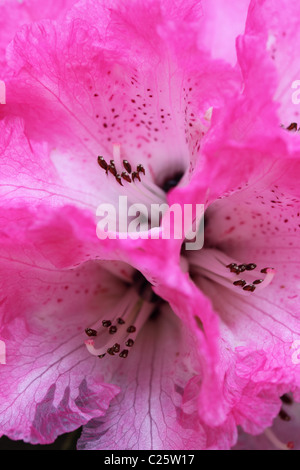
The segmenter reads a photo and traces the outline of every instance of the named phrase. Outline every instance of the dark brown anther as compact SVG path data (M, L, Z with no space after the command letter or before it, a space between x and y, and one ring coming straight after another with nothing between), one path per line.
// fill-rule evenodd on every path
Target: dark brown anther
M87 335L87 336L91 337L95 336L93 337L97 336L97 331L93 329L89 328L87 328L86 327L85 332Z
M250 263L246 265L246 270L250 271L255 269L257 266L257 265L253 263Z
M110 166L115 167L115 163L114 160L110 160Z
M105 353L101 355L98 355L98 358L102 359L105 355Z
M256 285L260 284L264 281L262 279L258 279L252 282L254 283L252 284Z
M241 272L237 264L235 263L231 263L225 267L231 270L229 271L237 274L239 274Z
M122 186L123 186L122 180L120 175L118 174L116 174L115 177L117 182Z
M134 345L134 341L132 339L128 339L125 344L127 347L132 347Z
M225 267L230 269L231 268L236 268L237 266L237 264L235 263L230 263L230 264Z
M297 131L297 124L296 122L292 122L286 129L289 131Z
M131 183L131 179L130 175L126 172L122 172L122 173L121 175L123 179L130 183Z
M281 400L284 404L291 405L293 404L293 400L288 394L284 394L284 395L280 397Z
M109 333L111 334L115 334L117 331L117 327L115 326L111 326L109 329Z
M131 164L126 160L123 160L123 165L126 171L130 174L131 174L132 170Z
M232 272L236 274L240 274L241 271L240 270L238 266L234 266L236 267L231 267L230 270L230 272Z
M237 286L241 286L243 287L247 284L245 280L238 280L234 282L233 281L233 285Z
M143 166L144 165L139 164L137 167L137 172L139 173L143 173L145 176L145 170Z
M111 325L111 321L109 320L103 320L102 323L103 326L106 327L110 327Z
M133 172L132 175L132 181L135 181L133 180L138 179L140 182L141 180L138 172Z
M128 350L123 350L119 355L119 357L124 358L126 358L128 355Z
M116 166L109 165L108 167L108 171L110 171L110 173L114 176L118 175L117 174L117 171L115 167Z
M118 353L120 350L120 344L116 343L115 343L113 347L113 349L112 347L114 353Z
M256 288L253 284L249 284L245 286L244 285L243 290L247 291L254 292Z
M238 266L240 272L244 272L246 269L246 265L244 264L242 264Z
M132 325L128 327L127 330L128 333L132 333L136 331L136 327L133 325Z
M281 418L284 421L288 422L292 419L291 418L282 408L279 413L280 420Z
M112 356L114 356L114 352L113 348L108 348L107 351L107 353L111 355Z
M125 323L125 322L122 318L118 318L117 321L117 323L121 325Z
M100 167L106 171L107 171L108 165L104 158L102 156L98 156L98 163Z

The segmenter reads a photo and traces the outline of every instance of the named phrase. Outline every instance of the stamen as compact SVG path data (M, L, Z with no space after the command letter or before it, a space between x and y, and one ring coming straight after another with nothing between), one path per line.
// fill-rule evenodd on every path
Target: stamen
M245 286L244 285L243 290L251 292L254 292L256 288L253 284L249 284Z
M139 173L143 173L145 176L145 170L143 166L144 165L139 164L137 167L137 172Z
M90 328L86 328L85 331L85 332L89 337L96 336L97 336L97 331Z
M113 163L110 163L110 165L108 165L108 171L115 177L117 176L117 172L116 168ZM113 162L112 160L111 162Z
M98 156L98 163L100 166L102 168L107 172L108 165L104 158L102 156Z
M130 175L126 172L122 172L122 173L121 175L123 179L130 183L131 183L131 179Z
M270 428L267 428L264 432L264 433L266 436L274 446L280 450L292 450L294 447L294 443L292 442L285 444L277 438L277 437L274 433Z
M123 350L119 355L119 357L124 358L126 358L128 356L128 352L130 351L127 350Z
M297 131L297 124L296 122L292 122L286 129L289 131Z
M113 143L113 159L110 160L110 164L108 164L102 156L98 156L98 163L101 168L105 170L106 174L110 173L115 179L118 184L122 187L124 186L124 194L134 201L145 205L150 208L151 204L161 204L166 202L166 193L149 179L151 178L141 178L141 175L146 175L146 170L142 164L138 164L135 171L132 172L132 164L125 158L121 163L121 145L117 143ZM126 171L122 171L122 167L125 168ZM123 184L124 181L125 187Z
M132 170L131 164L126 160L123 160L123 165L127 173L131 174Z
M281 400L284 404L291 405L293 404L293 400L288 394L284 394L284 395L280 397Z
M279 413L279 415L280 419L287 422L291 421L291 417L287 414L289 413L286 413L284 409L281 409Z
M122 187L123 185L122 180L120 175L118 173L116 176L116 180Z
M188 259L192 268L191 273L197 276L203 276L215 282L228 288L241 295L251 295L254 291L256 292L263 289L269 285L275 274L275 270L272 268L264 268L259 272L266 274L265 279L259 279L257 265L254 263L239 263L230 259L228 256L216 249L203 249L190 255L188 253ZM235 279L242 271L243 273L243 279Z
M111 320L100 320L91 328L86 328L86 334L91 337L84 342L88 350L93 355L103 358L106 353L112 357L120 352L119 356L123 358L127 357L129 352L125 347L133 348L138 332L149 317L156 305L148 302L139 297L134 287L132 287L123 298L114 313L112 312ZM122 317L119 316L122 311Z

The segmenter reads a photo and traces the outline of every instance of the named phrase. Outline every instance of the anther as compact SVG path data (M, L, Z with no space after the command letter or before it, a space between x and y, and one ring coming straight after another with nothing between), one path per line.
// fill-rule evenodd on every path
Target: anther
M108 172L109 170L111 174L116 177L117 173L117 171L114 165L108 165Z
M122 180L120 175L118 174L116 174L115 177L117 182L122 186L123 186Z
M141 179L138 172L133 172L132 175L132 181L134 182L135 179L138 179L141 183Z
M111 321L109 320L103 320L102 323L103 327L110 327L111 325Z
M93 336L97 336L97 331L93 329L89 328L87 328L86 327L85 332L87 335L87 336L91 337Z
M231 269L232 268L236 268L237 266L237 264L235 263L231 263L225 267Z
M106 354L104 353L105 354L98 355L98 358L102 359Z
M118 318L117 321L117 323L121 325L125 323L125 322L122 318Z
M136 327L133 325L132 325L128 327L127 330L128 333L132 333L136 331Z
M238 280L234 282L233 281L233 285L237 286L241 286L243 287L247 284L245 280Z
M279 413L280 420L281 418L284 421L288 422L292 419L291 418L282 408Z
M130 174L131 174L132 170L131 164L126 160L123 160L123 165L126 171Z
M252 282L254 283L252 284L256 285L260 284L264 281L262 279L258 279Z
M285 394L280 397L280 398L283 403L288 405L292 405L293 403L293 399L287 394Z
M107 353L111 355L112 356L114 356L114 352L113 348L108 348L107 351Z
M238 266L240 272L244 272L246 269L246 264L242 264Z
M122 173L121 175L123 179L130 183L131 183L131 179L130 175L126 172L122 172Z
M120 350L120 344L116 343L115 343L113 347L113 349L112 347L114 353L118 353Z
M257 265L253 263L250 263L246 265L246 270L250 271L255 269L257 266Z
M235 263L231 263L225 267L229 268L230 272L238 274L241 272L237 264Z
M253 284L249 284L245 286L244 285L243 290L247 291L254 292L256 288Z
M104 158L102 156L98 156L98 163L100 167L106 171L107 171L108 165Z
M143 166L144 165L139 164L137 167L137 172L140 173L140 172L144 174L145 176L145 170Z
M128 350L123 350L119 355L119 357L124 358L126 358L128 355Z
M286 129L289 131L297 131L297 124L296 122L292 122Z
M109 329L109 333L111 334L115 334L117 331L117 327L115 326L111 326Z
M132 339L128 339L125 344L127 347L132 347L134 345L134 341Z

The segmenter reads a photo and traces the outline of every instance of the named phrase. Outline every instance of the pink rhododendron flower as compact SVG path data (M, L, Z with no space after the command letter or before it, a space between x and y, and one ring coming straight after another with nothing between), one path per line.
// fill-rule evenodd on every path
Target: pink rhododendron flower
M31 0L15 8L15 31L6 26L7 36L1 41L3 73L7 91L7 104L0 107L1 195L1 319L0 340L6 344L6 364L1 365L0 433L32 443L49 443L61 434L84 425L78 449L230 449L237 443L240 425L239 448L257 447L263 438L249 438L263 433L270 444L282 448L298 447L299 362L295 359L295 345L300 340L298 283L300 145L297 130L297 110L287 99L287 90L294 79L282 65L285 56L291 57L291 70L296 71L295 25L289 26L288 16L298 16L297 2L287 2L280 15L273 16L273 1L236 2L226 6L217 0L208 2L156 0L130 2L84 0L77 2L63 2L53 11L50 0L40 12ZM113 203L117 209L120 195L127 196L131 203L143 203L148 209L154 203L205 204L205 241L202 250L187 251L183 239L97 239L95 213L100 202Z

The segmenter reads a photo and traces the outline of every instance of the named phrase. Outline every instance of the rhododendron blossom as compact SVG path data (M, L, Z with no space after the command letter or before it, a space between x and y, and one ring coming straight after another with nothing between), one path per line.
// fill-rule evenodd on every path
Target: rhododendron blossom
M7 93L0 108L1 293L0 298L0 432L12 439L41 444L53 442L57 436L83 427L77 449L170 449L174 450L299 448L299 418L300 378L297 346L300 340L299 309L300 146L298 109L292 98L292 83L297 79L298 21L300 9L296 1L284 1L284 9L271 0L221 2L217 0L122 0L39 2L28 0L0 4L4 34L0 41L2 79ZM123 198L140 213L134 224L137 237L125 236ZM171 206L184 214L187 207L192 208L178 237L169 233ZM114 209L106 219L113 237L104 237L99 219L110 206ZM204 243L191 250L186 240L198 239L198 228L204 231Z

